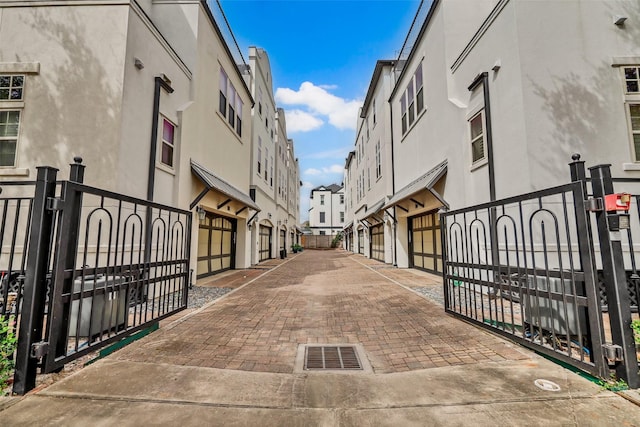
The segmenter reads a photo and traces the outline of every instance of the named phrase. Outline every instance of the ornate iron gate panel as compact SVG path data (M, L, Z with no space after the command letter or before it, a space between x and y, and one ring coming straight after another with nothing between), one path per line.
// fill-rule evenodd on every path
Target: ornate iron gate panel
M593 248L588 226L588 214L585 209L583 183L576 182L566 185L442 214L445 310L450 313L508 337L526 346L604 378L608 372L602 353L602 320L596 286Z
M44 374L59 369L67 362L119 340L186 308L190 272L189 267L192 218L191 212L83 185L84 168L80 158L75 158L69 181L57 181L57 168L38 167L34 191L27 187L31 182L3 186L19 195L6 191L0 201L2 220L0 227L0 268L4 270L0 315L15 315L19 320L19 329L13 392L23 395L34 387L38 367Z

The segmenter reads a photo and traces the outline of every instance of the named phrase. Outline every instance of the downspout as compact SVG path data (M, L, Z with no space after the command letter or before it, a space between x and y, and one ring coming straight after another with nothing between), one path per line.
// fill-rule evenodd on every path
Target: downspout
M488 76L488 72L481 72L474 80L468 88L469 92L475 90L479 84L483 84L483 92L485 116L485 128L487 148L488 173L489 175L489 189L490 201L496 201L495 179L493 151L492 124L490 102L490 96Z
M489 190L490 202L496 201L495 177L493 155L492 121L491 119L490 98L488 72L485 71L479 74L468 88L469 91L473 91L479 84L483 84L483 91L485 118L485 126L487 149L487 155L489 182ZM496 210L495 207L489 209L490 228L489 228L491 243L491 257L494 268L494 273L499 274L495 270L499 268L499 259L497 235L497 227ZM497 282L497 276L493 279Z
M163 77L155 77L154 99L151 134L150 141L150 152L148 174L147 198L148 202L153 200L155 175L155 170L157 150L157 140L159 119L160 93L161 93L160 89L162 88L170 94L174 92L174 90L170 85L171 82L163 74Z
M159 118L160 98L161 88L171 94L174 90L170 85L170 81L164 74L162 77L156 76L155 81L153 108L152 124L150 140L150 151L148 175L147 198L148 201L153 201L154 190L155 172L157 149L157 142ZM148 207L146 213L145 247L144 260L148 266L151 258L152 222L152 208Z
M391 139L390 137L391 151L391 171L392 191L392 195L395 194L395 172L394 149L393 126L393 116L392 109L391 100L388 100L390 111L389 113L390 117L390 131ZM397 213L395 205L393 207L393 215L392 242L393 246L392 257L392 263L394 267L397 267Z

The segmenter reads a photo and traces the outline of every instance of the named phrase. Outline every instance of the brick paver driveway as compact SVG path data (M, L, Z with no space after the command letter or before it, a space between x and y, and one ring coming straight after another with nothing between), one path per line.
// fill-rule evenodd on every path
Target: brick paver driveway
M384 266L340 250L330 251L306 251L293 257L215 303L177 321L114 355L116 359L254 371L292 373L299 345L311 343L336 344L342 343L361 344L374 371L380 373L397 372L453 365L473 364L488 361L518 360L528 358L519 347L445 314L441 306L399 285L415 286L422 278L411 270L379 268Z

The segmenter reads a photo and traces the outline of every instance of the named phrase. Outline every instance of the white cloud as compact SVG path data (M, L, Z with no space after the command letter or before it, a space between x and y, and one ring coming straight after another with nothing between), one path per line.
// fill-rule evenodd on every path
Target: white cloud
M341 174L344 172L344 166L336 164L326 167L322 167L321 169L313 168L306 169L303 173L305 174L303 175L314 176L339 174Z
M331 150L317 152L302 156L303 158L308 159L339 159L344 160L347 156L351 148L352 147L348 146L340 148Z
M348 129L355 130L357 122L357 116L362 103L360 100L346 100L330 93L325 89L329 86L317 86L310 82L303 82L298 91L287 88L277 88L275 96L277 102L286 105L305 106L310 114L316 117L320 115L327 117L330 124L339 129Z
M311 114L301 110L289 110L285 111L285 114L288 132L305 132L315 130L322 126L325 123L320 119Z

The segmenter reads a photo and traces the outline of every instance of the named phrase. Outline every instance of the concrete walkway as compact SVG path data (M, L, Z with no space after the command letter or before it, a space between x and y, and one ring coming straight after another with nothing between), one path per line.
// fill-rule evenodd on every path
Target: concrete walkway
M640 407L523 348L445 314L440 304L410 291L412 287L440 287L439 278L418 271L394 269L343 251L306 251L284 261L269 261L259 276L255 270L238 271L206 284L211 286L232 283L235 290L214 303L174 320L149 336L47 388L6 405L0 416L1 425L252 425L296 426L426 425L523 426L547 425L640 426ZM365 370L336 373L303 371L301 365L305 344L353 344L358 348ZM546 391L534 385L541 378L561 386L559 391Z

